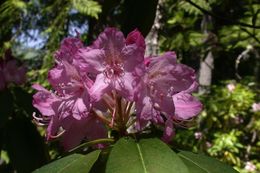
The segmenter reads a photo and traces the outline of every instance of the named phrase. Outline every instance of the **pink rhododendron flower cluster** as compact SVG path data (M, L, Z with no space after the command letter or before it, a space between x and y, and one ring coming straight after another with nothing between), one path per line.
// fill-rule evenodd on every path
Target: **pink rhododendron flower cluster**
M60 48L55 54L56 65L49 71L48 80L54 90L53 92L47 90L36 83L33 87L38 91L34 96L33 105L39 110L42 115L38 116L34 115L36 122L41 125L48 125L47 132L47 141L61 136L62 144L66 150L73 148L85 139L90 140L107 137L107 133L109 129L117 130L121 136L128 134L127 128L134 126L140 132L144 129L151 123L164 128L163 141L170 141L174 133L174 124L191 118L197 115L202 109L202 104L190 94L197 89L197 84L194 70L186 65L177 63L176 54L173 52L169 52L157 57L144 58L145 46L144 38L138 30L133 31L125 38L122 32L114 28L106 28L104 32L99 35L96 41L90 46L85 47L81 41L77 38L66 38L61 44Z
M14 59L15 58L11 55L11 51L9 50L8 49L5 53L4 59L1 59L0 62L0 90L2 90L7 87L9 83L13 83L19 85L23 84L25 82L26 78L26 69L24 65L20 66L18 65L18 61Z

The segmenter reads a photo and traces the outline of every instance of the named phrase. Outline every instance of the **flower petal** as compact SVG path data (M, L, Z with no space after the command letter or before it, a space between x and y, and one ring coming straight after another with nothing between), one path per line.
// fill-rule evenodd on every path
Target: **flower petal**
M52 93L40 86L41 85L36 84L32 86L34 87L33 88L39 91L37 93L33 95L33 106L39 110L43 115L48 116L54 115L54 112L51 105L53 105L51 104L59 99Z
M77 38L69 37L70 38L65 38L62 42L59 50L55 52L54 56L59 62L64 60L70 62L68 63L72 63L74 57L75 57L77 50L83 47L83 44L81 40Z
M173 123L172 120L168 119L165 123L165 127L164 132L162 139L164 142L169 143L172 139L175 134L175 131L173 127Z
M136 44L137 47L140 47L145 50L145 46L146 47L144 38L141 33L141 32L138 31L138 29L136 29L134 30L127 35L126 42L127 45L134 44Z
M135 90L139 82L138 78L136 78L130 73L125 73L123 77L119 78L115 83L115 87L116 89L120 94L120 95L129 100L133 100L135 94Z
M200 113L202 109L202 105L199 100L198 100L190 94L182 92L174 95L173 94L173 99L175 107L175 118L178 119L185 120L193 117Z
M84 49L80 49L79 52L76 57L74 63L82 72L90 72L95 74L102 71L104 69L104 65L103 65L105 61L105 54L104 50L100 49L96 49L82 48Z
M107 80L103 73L99 73L101 74L98 74L95 81L93 85L90 89L90 96L93 102L96 102L100 100L103 94L112 89L110 88L109 84L109 81L105 81Z
M115 51L117 52L121 52L125 44L125 40L124 36L122 32L115 28L107 28L98 36L97 40L95 40L92 46L92 48L99 49L103 49L107 52L105 53L111 54L113 55Z

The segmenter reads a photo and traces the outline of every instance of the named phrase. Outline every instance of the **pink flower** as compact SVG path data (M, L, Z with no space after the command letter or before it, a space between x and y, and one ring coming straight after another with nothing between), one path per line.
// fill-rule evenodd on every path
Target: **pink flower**
M40 117L33 116L39 125L48 125L46 139L51 140L61 136L62 138L61 142L65 150L71 149L79 144L84 139L91 140L104 137L108 134L102 123L91 113L92 105L90 101L89 92L89 88L93 85L93 81L85 74L80 73L73 63L76 53L80 47L79 40L77 39L68 38L63 41L60 49L56 54L57 65L49 71L48 79L55 91L54 93L50 92L39 85L35 85L32 87L38 91L33 97L33 106L37 108L42 114ZM74 44L75 41L78 44ZM94 127L95 131L92 131Z
M72 63L73 59L74 58L76 53L77 53L78 49L83 48L83 44L81 40L77 38L73 38L71 37L64 39L62 42L59 50L55 52L54 57L55 55L56 61L64 61L64 60L68 62L68 63Z
M165 132L163 137L164 141L169 141L174 134L173 125L173 120L178 119L185 120L191 118L196 115L201 111L202 107L201 103L190 94L191 92L196 90L197 86L195 79L195 73L193 69L182 64L178 64L176 61L176 56L174 52L168 52L163 55L159 57L150 58L146 73L144 76L139 95L137 100L136 107L137 111L138 127L140 129L144 128L149 121L150 121L156 124L165 124Z
M260 111L260 103L253 103L252 108L253 112L256 112Z
M227 88L229 92L233 92L234 91L236 87L235 84L231 83L227 85Z
M1 61L0 62L0 90L2 90L10 83L14 83L18 85L25 83L26 79L26 70L25 66L21 65L22 66L18 66L18 63L11 54L11 51L9 50L8 49L5 53L5 58Z
M47 141L56 138L61 137L61 143L66 151L78 145L84 140L93 140L99 138L103 138L107 136L107 130L104 125L113 130L117 130L122 135L130 133L127 128L136 122L136 130L141 130L151 123L164 127L164 134L162 138L164 141L169 142L175 133L174 124L194 117L202 110L202 104L192 94L197 88L196 76L193 69L185 65L177 63L175 52L168 52L159 57L152 57L144 59L145 43L144 38L138 30L131 31L125 39L123 33L114 28L106 28L104 32L99 35L96 41L89 47L84 47L81 41L76 38L68 38L63 40L59 50L55 54L56 65L48 72L48 80L54 90L55 91L51 92L38 85L32 87L38 91L33 97L33 105L43 114L38 117L34 116L36 122L40 125L47 125ZM133 118L132 114L137 116Z
M96 77L95 81L93 85L90 90L90 94L94 102L95 101L99 101L103 94L107 93L113 90L117 91L119 94L129 100L133 100L135 92L135 88L139 81L143 71L144 67L142 63L143 62L144 50L145 46L144 43L144 39L140 33L136 30L129 34L125 41L123 33L114 28L106 28L104 32L100 34L96 41L95 41L91 47L84 48L80 50L79 56L77 58L78 65L81 70L95 75Z
M201 133L203 132L195 132L194 136L196 137L194 138L199 140L202 139L203 134Z
M247 161L249 162L246 162L245 169L246 170L250 172L254 172L256 170L256 166L251 162Z
M20 66L20 68L17 64L17 61L15 60L9 60L11 61L7 61L4 67L3 71L6 82L12 83L12 82L19 85L24 83L26 79L25 76L26 78L26 68L24 66Z

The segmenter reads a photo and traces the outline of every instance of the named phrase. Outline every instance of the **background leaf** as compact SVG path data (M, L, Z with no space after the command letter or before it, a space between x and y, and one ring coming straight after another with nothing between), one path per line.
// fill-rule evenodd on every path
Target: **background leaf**
M178 154L184 162L188 167L190 172L195 173L239 173L236 171L231 167L221 162L216 159L200 154L195 154L191 152L186 151L182 151L178 153Z
M73 2L73 7L81 13L84 14L91 16L97 19L98 17L98 15L101 11L101 7L98 3L98 2L91 0L75 0L71 1Z

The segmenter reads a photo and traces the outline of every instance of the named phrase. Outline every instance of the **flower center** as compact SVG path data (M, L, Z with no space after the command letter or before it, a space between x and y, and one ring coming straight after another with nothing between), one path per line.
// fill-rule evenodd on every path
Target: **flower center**
M104 73L105 76L109 79L116 79L120 77L124 76L125 72L124 74L124 67L122 63L113 63L109 65L106 65L106 67L103 73Z

